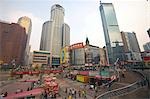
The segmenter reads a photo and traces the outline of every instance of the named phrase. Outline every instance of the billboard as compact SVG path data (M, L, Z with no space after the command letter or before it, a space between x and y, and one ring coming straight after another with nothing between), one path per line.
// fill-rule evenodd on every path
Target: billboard
M82 41L81 43L77 43L70 46L70 50L74 49L83 48L84 46Z
M64 47L61 51L60 56L60 63L63 64L68 62L69 58L69 47L68 46Z

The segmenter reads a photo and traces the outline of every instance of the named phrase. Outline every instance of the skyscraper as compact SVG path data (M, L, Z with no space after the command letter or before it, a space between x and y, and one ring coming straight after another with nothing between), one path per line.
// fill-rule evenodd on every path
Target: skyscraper
M145 51L150 51L150 42L148 42L144 44L143 47Z
M64 24L64 8L58 4L56 4L51 7L51 14L50 21L46 21L43 25L42 32L40 48L40 50L50 51L51 55L52 55L51 59L52 61L52 65L54 62L55 66L56 64L59 65L60 53L62 48L66 46L70 45L70 29L69 24L68 26L65 22Z
M103 28L105 39L107 52L108 56L107 54L108 62L109 64L113 64L118 57L121 61L124 60L123 42L121 36L117 20L114 8L112 3L100 3L100 7L99 8L101 16Z
M24 65L29 65L29 64L28 60L29 62L28 58L29 59L30 48L29 44L31 32L32 24L31 19L26 16L24 16L18 19L18 25L19 23L21 27L22 25L23 29L24 27L27 35L27 41L25 51L24 61Z
M62 29L62 47L64 47L70 45L70 29L69 25L68 25L65 23L64 22Z
M56 4L52 6L51 9L51 16L50 20L53 21L52 26L51 41L52 45L51 46L53 47L50 47L51 51L53 56L59 56L60 54L60 53L62 46L62 29L64 21L64 8L61 6L57 4Z
M0 22L0 62L1 62L5 64L12 64L12 60L13 61L18 65L22 65L23 63L24 56L26 44L27 36L25 32L25 29L19 25L15 23L12 23Z
M40 46L40 50L49 51L50 51L50 48L51 44L50 46L51 42L50 44L51 40L51 30L52 26L50 25L52 25L52 21L47 21L43 24L42 31L41 39Z
M129 32L123 32L122 30L121 35L123 40L124 48L126 55L128 60L132 60L141 61L142 60L141 58L141 54L140 51L141 53L140 49L136 35L136 33L132 32L133 33Z

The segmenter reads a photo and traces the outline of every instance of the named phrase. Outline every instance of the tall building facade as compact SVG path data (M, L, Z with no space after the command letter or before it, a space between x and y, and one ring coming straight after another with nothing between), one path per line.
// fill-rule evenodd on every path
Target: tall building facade
M41 39L40 50L50 51L52 57L51 58L51 64L54 65L60 65L60 57L61 49L66 46L69 46L70 44L70 29L69 24L68 26L65 22L64 24L64 8L58 4L56 4L51 7L51 14L50 21L45 22L43 25L42 34Z
M40 50L50 51L50 47L51 45L50 46L51 42L50 44L51 40L51 32L50 31L52 27L51 24L52 26L52 21L47 21L43 24L42 31L41 39L40 46Z
M62 32L62 47L64 47L70 45L70 28L68 24L64 23L63 25Z
M107 52L107 56L108 60L107 58L109 64L113 64L116 60L118 57L121 61L124 60L124 56L123 43L120 32L116 16L114 8L112 3L100 3L100 7L99 8L101 16L103 28L105 39Z
M52 24L52 28L51 32L52 30L51 37L51 45L50 49L52 53L53 56L57 56L57 58L60 54L60 53L62 46L62 29L64 21L64 8L61 6L57 4L56 4L52 6L51 9L51 15L50 20L54 22Z
M147 43L143 45L144 50L146 51L150 51L150 42L147 42Z
M138 41L136 35L136 33L132 32L133 33L129 32L123 32L122 30L121 35L123 40L124 48L127 58L127 60L132 60L141 61L142 60L141 57L141 52Z
M0 59L1 63L6 64L12 64L12 60L15 64L21 65L20 64L22 65L23 63L25 48L26 46L27 36L24 28L19 25L20 24L13 23L9 24L11 23L0 22Z
M19 23L21 27L22 25L23 29L24 27L27 35L27 39L25 51L24 60L24 65L29 65L29 60L30 48L29 44L31 32L32 27L32 23L30 18L26 16L24 16L18 19L18 25Z

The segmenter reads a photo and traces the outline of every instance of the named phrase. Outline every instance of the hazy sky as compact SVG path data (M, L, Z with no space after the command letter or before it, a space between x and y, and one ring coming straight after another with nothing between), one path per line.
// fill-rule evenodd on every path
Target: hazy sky
M101 47L103 47L105 44L104 36L101 19L99 9L99 0L0 0L0 20L2 20L10 22L17 22L18 18L22 17L23 16L27 16L31 18L32 22L32 31L30 41L32 51L33 50L38 50L40 45L42 26L44 22L50 20L50 14L51 6L57 3L63 6L65 10L65 23L66 23L70 26L71 44L81 42L85 42L86 35L89 39L91 44ZM129 32L133 32L134 31L137 35L137 36L141 50L143 50L143 44L149 41L150 41L150 40L146 31L147 31L148 27L150 28L150 0L149 1L145 0L100 0L103 2L108 2L108 3L112 2L114 5L115 10L117 17L120 30L121 31Z

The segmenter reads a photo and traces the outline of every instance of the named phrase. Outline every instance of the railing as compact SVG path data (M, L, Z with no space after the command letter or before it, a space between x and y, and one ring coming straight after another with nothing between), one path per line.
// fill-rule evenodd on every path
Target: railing
M146 85L147 85L147 80L145 79L145 75L137 71L136 72L140 73L140 75L144 78L140 80L142 81L140 81L136 82L127 86L120 88L110 91L107 92L98 96L98 97L95 98L97 99L106 99L112 97L119 96L123 95L122 96L134 91L135 91L141 88Z
M136 82L127 86L121 88L106 92L106 93L100 95L95 99L106 99L110 97L117 96L125 95L140 88L141 88L146 85L145 80L141 80L143 81Z

